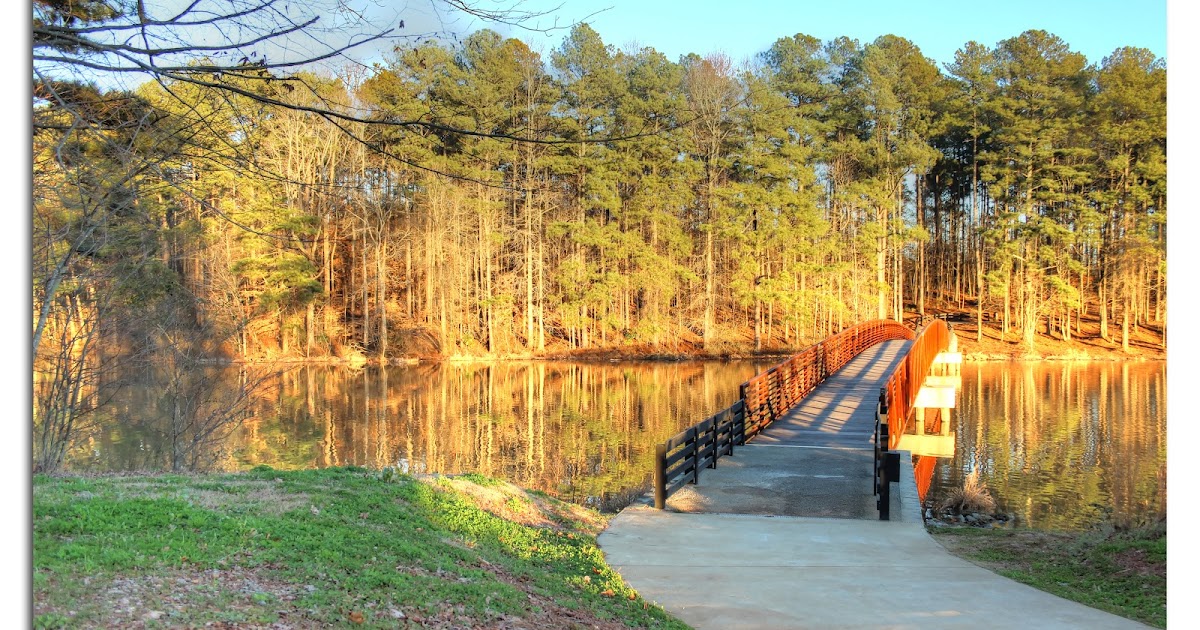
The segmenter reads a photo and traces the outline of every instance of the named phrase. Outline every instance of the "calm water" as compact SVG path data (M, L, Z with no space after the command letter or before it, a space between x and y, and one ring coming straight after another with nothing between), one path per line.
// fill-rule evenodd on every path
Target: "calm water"
M1082 529L1108 516L1123 520L1149 519L1166 510L1166 362L969 362L963 365L963 386L953 415L956 433L955 458L939 460L929 492L935 500L948 488L961 487L966 474L976 469L1004 511L1017 513L1033 528Z
M737 400L738 385L779 360L764 361L575 363L561 362L450 363L395 367L302 366L272 373L259 390L239 429L210 454L215 470L243 470L262 463L281 469L355 465L377 468L392 466L414 473L481 473L577 502L616 507L649 487L654 445ZM159 409L169 409L159 389L142 383L125 387L111 404L111 412L124 421L97 432L73 454L71 469L84 471L170 469L170 442ZM246 377L239 367L216 370L221 391L211 396L216 400L231 397L235 382Z
M777 361L635 362L610 363L520 362L487 364L441 364L380 368L309 366L275 369L256 391L237 431L203 453L216 470L242 470L264 463L282 469L353 465L431 473L479 472L578 502L615 508L648 487L654 444L735 401L739 384ZM976 468L1005 511L1016 512L1032 527L1082 528L1109 513L1120 518L1165 511L1166 413L1166 363L1024 363L992 362L964 364L963 385L953 416L957 438L955 458L939 460L930 489L932 498L962 483L965 475ZM169 470L170 440L161 409L168 409L160 387L137 382L117 392L106 412L112 415L73 452L69 465L74 471ZM240 368L213 369L208 374L217 383L206 397L219 409L247 376Z

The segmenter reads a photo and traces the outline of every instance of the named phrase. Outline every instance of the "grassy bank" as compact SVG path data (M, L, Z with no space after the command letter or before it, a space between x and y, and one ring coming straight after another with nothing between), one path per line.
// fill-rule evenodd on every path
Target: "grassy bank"
M991 529L968 527L929 527L935 539L953 554L1004 576L1064 598L1158 627L1166 628L1166 562L1166 522L1154 526L1116 530L1104 528L1082 533L1069 533L1014 529Z
M686 628L659 608L640 599L605 562L594 538L605 525L601 514L478 476L424 479L354 468L283 472L264 469L232 475L179 475L33 478L33 627L244 627L621 628L625 627Z

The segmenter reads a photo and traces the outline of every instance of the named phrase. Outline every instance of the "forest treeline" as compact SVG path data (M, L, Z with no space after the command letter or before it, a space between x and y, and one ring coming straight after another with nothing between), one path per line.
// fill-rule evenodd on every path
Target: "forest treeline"
M253 58L208 72L198 47L191 75L165 72L130 91L41 74L38 63L64 58L87 69L93 50L124 56L136 43L105 48L86 37L89 26L113 19L112 2L35 2L34 48L32 273L36 408L77 410L89 406L85 374L107 361L146 353L183 367L201 359L385 359L403 356L509 356L631 346L656 353L799 348L858 321L950 307L995 317L1007 338L1032 348L1037 332L1072 340L1084 317L1098 318L1102 337L1128 342L1130 329L1166 317L1166 63L1145 49L1120 48L1096 65L1045 31L1028 31L990 47L970 41L941 69L902 36L886 35L866 44L847 38L782 37L752 61L738 66L719 54L668 59L651 48L617 50L586 24L577 25L545 56L521 41L482 29L455 45L433 42L396 48L388 62L332 74L286 73Z
M746 68L718 55L669 60L652 49L617 51L588 26L579 24L547 58L492 31L477 31L456 48L434 43L397 50L391 63L334 77L299 75L271 82L225 77L281 105L191 85L151 82L128 94L77 86L66 97L75 106L108 109L111 146L72 141L73 128L55 125L56 106L35 106L35 285L81 231L91 231L67 276L82 284L111 280L125 289L129 306L186 295L188 326L211 333L229 358L502 354L616 346L631 343L690 348L749 341L757 348L794 348L858 321L922 310L932 301L993 312L1027 344L1040 328L1069 340L1083 313L1098 314L1105 330L1163 320L1165 287L1165 63L1144 49L1120 48L1096 67L1054 35L1032 30L990 48L969 42L943 71L904 38L887 35L865 45L844 37L826 43L805 35L781 38ZM87 204L106 204L94 224ZM310 113L305 108L345 113L345 118Z

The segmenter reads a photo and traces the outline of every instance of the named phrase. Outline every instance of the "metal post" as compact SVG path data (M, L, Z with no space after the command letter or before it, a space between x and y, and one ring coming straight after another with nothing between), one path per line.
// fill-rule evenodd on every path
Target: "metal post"
M877 496L879 491L878 474L880 466L881 454L879 438L880 434L880 427L879 416L877 413L877 421L875 425L874 436L873 480L873 495Z
M715 469L717 465L717 460L720 454L718 450L719 446L719 439L718 439L720 430L719 421L719 414L713 417L710 441L712 446L712 460L709 468Z
M750 415L749 406L747 398L747 382L742 383L739 387L739 397L743 404L742 415L742 429L740 435L740 445L744 445L746 438L746 425L749 420Z
M880 484L880 476L884 455L888 448L887 437L888 433L887 420L887 403L886 388L881 386L877 406L877 419L875 429L875 442L874 457L873 494L879 496L881 491Z
M896 452L888 452L884 454L884 464L881 469L879 508L880 512L880 520L890 520L890 483L899 481L899 475L900 453Z
M694 427L688 430L691 432L691 452L693 475L692 484L698 484L699 472L700 448L700 438L698 428Z
M742 404L741 414L742 418L739 424L735 419L735 426L733 430L733 436L731 439L732 445L743 446L745 443L745 432L747 416L747 408L744 393L744 385L742 388L742 396L741 400ZM740 429L736 428L740 425ZM732 446L731 447L731 455L732 453Z
M879 436L877 444L876 474L877 493L881 498L885 497L888 490L887 486L887 475L883 472L888 455L889 445L889 428L884 417L884 421L879 424Z
M655 508L664 510L666 497L665 461L666 457L666 444L657 444L655 452L654 482L654 492Z
M880 476L879 483L880 487L877 501L877 505L879 512L879 520L890 520L890 484L887 473L887 466L880 467Z
M730 407L727 413L727 417L729 429L728 455L732 456L736 442L735 427L735 420L733 410L736 403Z

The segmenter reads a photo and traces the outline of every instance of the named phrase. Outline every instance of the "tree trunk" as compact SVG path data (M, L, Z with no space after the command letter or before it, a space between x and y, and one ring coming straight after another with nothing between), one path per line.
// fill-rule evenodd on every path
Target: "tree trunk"
M288 336L286 328L286 316L283 309L276 309L277 316L278 338L279 349L282 355L286 356L289 351Z
M918 243L918 256L914 279L917 285L915 295L918 316L924 317L925 311L925 303L927 279L925 241ZM924 176L919 174L915 179L916 219L918 227L925 227L925 223L922 184Z
M1106 281L1103 277L1100 284L1098 300L1099 302L1099 317L1100 337L1106 341L1110 341L1108 326L1108 302Z
M1038 308L1033 279L1030 272L1028 263L1022 263L1022 271L1023 289L1020 309L1022 317L1022 332L1023 340L1029 353L1034 350L1036 330L1038 321ZM1029 254L1027 246L1027 254Z
M885 249L887 245L886 237L882 237L878 239L878 247L876 255L876 272L877 292L877 319L886 319L887 315L886 288L886 253Z
M312 349L315 337L315 304L310 300L306 305L305 324L306 334L305 357L311 357Z
M381 229L381 241L376 248L376 297L378 328L378 357L381 363L385 362L388 349L388 322L386 308L386 242L382 241L385 237Z
M525 236L523 241L524 245L525 273L525 349L532 350L536 349L535 335L534 294L534 257L533 240L532 191L526 187L524 198L524 216Z
M714 258L715 220L713 209L715 204L712 198L712 187L710 184L708 193L709 197L707 201L709 208L708 216L709 224L705 237L705 289L703 323L703 345L706 350L710 348L715 339L715 262Z
M983 338L983 309L986 292L983 276L982 249L981 244L976 244L976 281L977 307L976 311L977 327L976 341L981 342Z
M364 352L368 350L370 346L370 321L371 319L369 297L368 266L368 258L365 248L361 248L361 267L362 275L360 280L362 284L361 299L362 325L362 341Z
M975 241L976 290L977 300L977 330L976 341L981 342L983 338L983 310L984 300L987 292L984 283L984 272L982 256L983 244L983 239L978 237ZM977 147L977 137L973 135L972 140L972 186L971 191L972 219L977 230L982 229L982 219L978 203L978 170Z
M754 303L754 346L756 353L762 350L762 314L761 301L755 296Z
M537 299L536 303L537 317L537 339L536 350L544 353L546 340L545 329L545 294L546 286L544 269L545 263L545 242L542 235L541 221L540 217L535 226L538 249L536 261L537 267Z
M1007 263L1005 272L1006 274L1003 317L1001 329L1001 341L1006 340L1006 336L1010 326L1010 319L1012 295L1012 272L1011 263Z
M1129 353L1130 324L1132 305L1132 297L1127 293L1123 301L1122 336L1122 352Z

